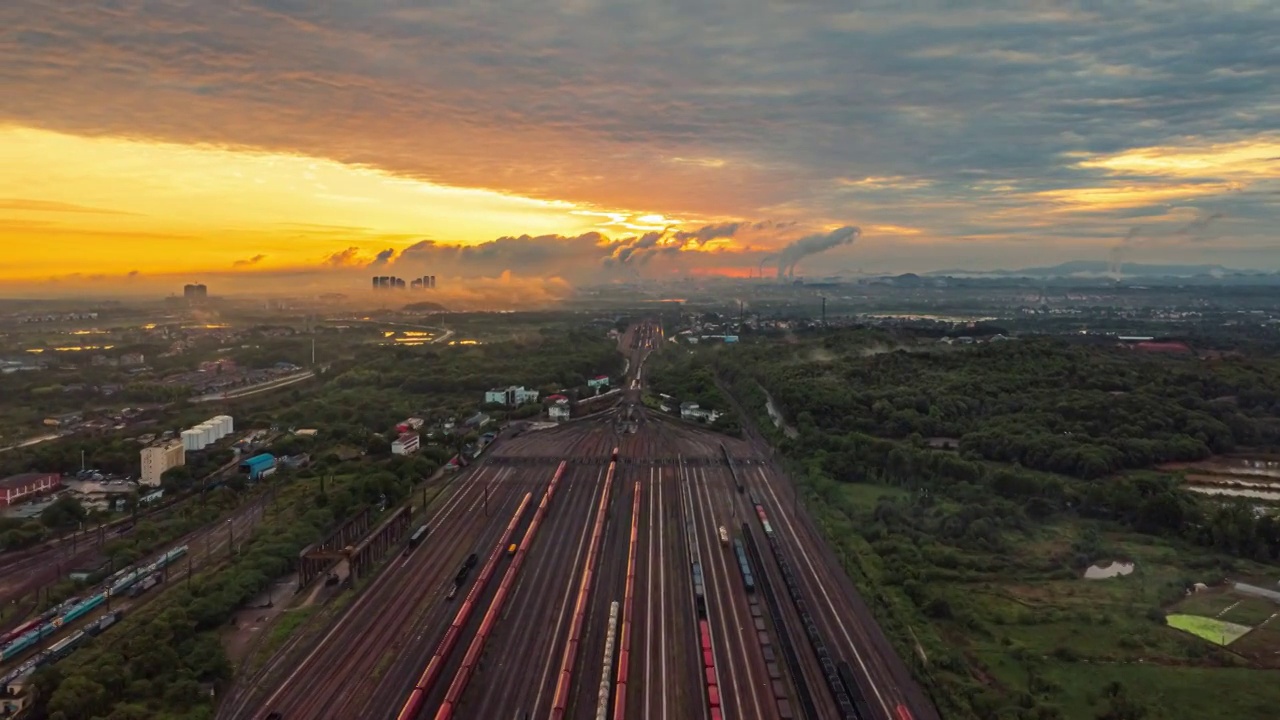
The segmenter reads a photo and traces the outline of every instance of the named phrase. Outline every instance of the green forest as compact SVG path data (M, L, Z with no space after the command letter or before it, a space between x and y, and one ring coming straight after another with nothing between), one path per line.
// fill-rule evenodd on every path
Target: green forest
M1251 661L1164 626L1164 611L1195 582L1217 582L1225 575L1276 579L1280 526L1273 512L1257 513L1248 503L1201 497L1182 489L1180 476L1155 469L1161 462L1195 460L1232 451L1273 452L1280 448L1280 363L1266 357L1208 361L1140 355L1132 351L1037 338L965 347L941 347L872 330L840 330L699 351L699 357L750 412L752 421L778 447L829 539L946 718L1129 718L1256 717L1260 708L1280 701L1280 690L1248 679ZM1135 576L1098 582L1080 580L1084 567L1113 560L1134 562ZM769 397L794 429L792 438L773 426L764 408ZM1195 698L1240 686L1253 688L1216 707Z

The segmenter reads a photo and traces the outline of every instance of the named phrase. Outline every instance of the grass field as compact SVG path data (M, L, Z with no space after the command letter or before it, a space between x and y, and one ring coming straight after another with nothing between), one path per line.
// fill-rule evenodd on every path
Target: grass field
M1263 623L1280 610L1280 606L1268 599L1241 595L1237 598L1237 603L1221 615L1219 619L1236 624L1253 627Z
M971 702L980 717L1020 717L1010 698L1031 697L1030 702L1059 708L1061 718L1094 718L1108 711L1107 687L1122 682L1125 694L1147 709L1146 717L1164 720L1271 717L1280 705L1280 683L1272 682L1269 667L1280 666L1280 619L1260 631L1248 632L1274 612L1269 603L1218 588L1188 596L1183 593L1188 582L1216 582L1225 575L1269 577L1275 568L1229 559L1173 541L1081 522L1059 522L1037 527L1030 535L1012 538L1000 553L973 552L958 548L923 545L908 548L899 537L864 538L859 531L882 497L903 497L902 489L842 483L838 488L821 488L805 502L857 584L863 588L903 655L918 665L917 642L929 660L925 682L947 688L967 683L981 699ZM1084 580L1072 561L1084 536L1096 530L1102 546L1095 560L1124 559L1136 564L1134 574L1103 580Z
M1250 627L1195 615L1173 614L1167 617L1167 622L1170 627L1176 628L1221 645L1229 645L1250 631Z

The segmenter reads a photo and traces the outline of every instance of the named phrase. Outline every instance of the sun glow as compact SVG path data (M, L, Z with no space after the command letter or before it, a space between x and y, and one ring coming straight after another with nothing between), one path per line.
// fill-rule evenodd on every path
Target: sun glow
M145 274L213 270L265 270L314 265L327 256L350 247L369 257L386 248L402 248L425 237L472 245L506 235L576 234L599 228L601 215L625 227L633 216L652 220L663 216L585 208L566 202L532 199L489 190L443 186L319 158L209 146L196 146L109 137L89 138L19 127L0 128L0 242L7 249L7 262L0 264L0 279L34 279L75 274L120 275L135 271Z

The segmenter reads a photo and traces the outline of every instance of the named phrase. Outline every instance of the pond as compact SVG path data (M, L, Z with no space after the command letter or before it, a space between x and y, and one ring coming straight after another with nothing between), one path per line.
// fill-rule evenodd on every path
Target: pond
M1105 579L1132 574L1135 568L1135 564L1131 562L1122 562L1114 561L1106 566L1096 564L1088 568L1084 574L1084 579Z

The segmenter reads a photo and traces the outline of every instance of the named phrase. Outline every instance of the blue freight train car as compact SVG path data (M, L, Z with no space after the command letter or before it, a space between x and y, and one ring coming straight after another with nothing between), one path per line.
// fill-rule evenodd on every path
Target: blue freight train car
M0 662L11 660L46 639L56 634L65 624L75 621L101 605L109 598L120 596L141 580L157 572L186 554L188 546L181 546L167 552L155 561L143 568L122 571L113 575L106 591L83 600L73 598L61 604L47 615L53 618L19 637L0 649Z

